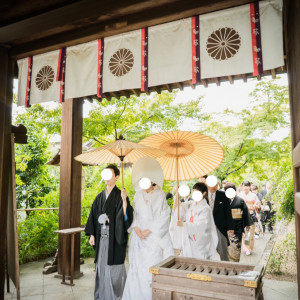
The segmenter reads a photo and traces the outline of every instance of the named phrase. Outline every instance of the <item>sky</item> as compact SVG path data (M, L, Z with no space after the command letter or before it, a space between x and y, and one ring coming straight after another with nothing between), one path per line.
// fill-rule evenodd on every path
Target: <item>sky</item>
M233 110L235 112L241 112L242 110L250 107L252 98L248 95L255 89L255 85L259 82L255 79L251 79L246 83L242 80L236 80L233 85L228 82L222 82L220 86L211 83L206 89L203 85L198 86L194 90L190 87L186 88L182 91L179 92L175 100L175 103L185 102L184 101L196 99L201 96L204 96L203 101L203 112L208 114L221 113L227 109ZM290 131L290 128L284 128L275 132L268 140L281 140L289 135ZM227 118L216 115L216 120L221 123L225 123L229 125L234 125L239 124L240 120L231 116ZM191 127L197 130L197 124L188 120L181 126L180 130L191 130ZM281 74L277 80L277 84L282 85L288 85L286 74ZM267 77L267 79L271 79L271 77Z
M249 107L252 98L248 96L254 89L257 83L256 79L251 79L246 83L242 80L236 80L233 85L228 82L222 82L219 87L215 83L211 84L206 88L202 85L197 86L194 90L190 87L184 88L183 91L179 91L174 102L175 104L195 99L201 96L205 96L202 101L203 105L203 112L208 114L217 113L221 113L226 109L230 109L236 112L238 112ZM289 134L290 130L288 127L277 131L268 140L281 140ZM197 131L198 127L197 123L190 120L186 120L179 129L182 130L192 130ZM240 119L231 117L226 119L223 115L222 119L217 119L218 122L225 123L229 125L237 125ZM85 101L83 109L83 116L87 117L91 107L91 102ZM281 74L279 79L277 79L277 83L283 85L287 85L287 74ZM20 110L24 110L24 108L18 108L14 105L13 110L13 114ZM14 92L17 93L17 79L14 82ZM48 103L47 106L52 107L58 104ZM217 114L216 118L220 118Z

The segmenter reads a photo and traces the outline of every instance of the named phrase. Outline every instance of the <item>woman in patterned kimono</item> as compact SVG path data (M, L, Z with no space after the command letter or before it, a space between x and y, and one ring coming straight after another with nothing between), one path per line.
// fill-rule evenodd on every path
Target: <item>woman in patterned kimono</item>
M253 223L250 216L247 205L243 199L233 194L232 198L229 195L230 203L234 225L234 234L229 238L230 244L228 247L228 252L230 261L239 262L240 258L242 237L245 227L248 232L250 227ZM235 183L227 182L224 188L226 192L230 188L236 191ZM227 192L226 195L227 197Z
M260 201L256 195L250 191L251 183L248 181L244 181L243 184L243 190L238 196L242 198L245 202L247 206L252 220L254 224L250 226L250 231L247 231L243 238L242 243L242 252L246 252L246 255L250 255L252 252L254 247L255 237L254 239L255 233L255 225L256 227L258 221L256 217L256 213L255 209L260 208ZM249 233L247 232L250 232L250 241L245 240L245 235Z
M206 198L207 192L207 186L203 183L198 182L193 187L194 192L199 191L202 193L203 197L200 201L193 200L180 204L180 218L183 223L183 227L177 226L177 208L175 203L173 210L170 228L171 233L172 231L172 239L176 245L181 251L181 256L202 259L218 260L219 258L216 250L218 242L218 238L216 228L211 210Z

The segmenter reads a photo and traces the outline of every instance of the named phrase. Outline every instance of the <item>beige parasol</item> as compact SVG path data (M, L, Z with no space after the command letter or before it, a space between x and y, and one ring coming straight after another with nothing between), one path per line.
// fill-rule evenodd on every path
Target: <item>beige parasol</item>
M122 182L122 188L124 188L123 163L132 163L136 162L139 158L148 156L155 158L162 156L167 152L154 148L144 145L139 144L124 140L121 135L116 141L98 148L89 151L85 153L79 155L75 157L75 160L79 161L86 164L93 165L97 165L105 163L117 163L121 162Z
M177 187L179 184L179 180L188 180L200 177L213 171L221 164L224 158L224 151L220 144L212 138L205 135L194 132L186 131L172 131L170 132L165 132L152 135L140 141L140 144L145 145L151 145L152 147L166 151L165 155L157 159L161 165L163 170L165 179L168 180L177 180ZM177 190L176 197L177 205L179 210L179 196Z

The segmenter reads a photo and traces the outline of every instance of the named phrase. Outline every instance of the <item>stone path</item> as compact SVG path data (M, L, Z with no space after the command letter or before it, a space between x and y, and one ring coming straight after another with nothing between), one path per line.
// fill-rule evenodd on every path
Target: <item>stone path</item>
M75 286L72 287L60 284L61 279L55 278L53 274L47 275L43 275L42 272L44 261L33 262L20 266L20 272L21 300L86 300L93 299L94 283L94 265L92 257L87 259L85 259L85 264L81 265L81 271L83 272L84 276L78 279L74 280ZM265 279L263 288L264 298L266 300L294 300L298 299L297 283L269 280ZM252 264L266 263L274 242L279 228L276 228L274 234L273 238L271 234L267 233L259 239L255 241L255 246L253 254L249 256L242 254L241 259L241 263ZM11 283L11 293L5 293L5 299L16 299L16 291L12 282ZM131 299L134 300L143 300L141 299Z

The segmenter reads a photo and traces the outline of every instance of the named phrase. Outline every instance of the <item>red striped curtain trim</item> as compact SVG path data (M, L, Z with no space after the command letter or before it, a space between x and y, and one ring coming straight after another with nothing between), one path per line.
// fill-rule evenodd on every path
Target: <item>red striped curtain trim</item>
M97 80L97 96L100 98L104 97L103 90L103 66L104 48L104 38L100 38L102 39L98 39L98 61Z
M199 36L200 38L200 33L199 28L200 30L199 21L199 16L197 15L198 16L193 16L191 19L191 25L192 45L192 84L196 84L200 82L201 77L200 56L200 41Z
M263 64L262 53L261 32L260 20L259 3L255 2L250 4L250 10L251 32L252 44L253 66L253 70L254 68L253 75L256 76L261 75L263 72Z
M142 28L141 33L141 91L147 91L148 89L148 27L144 28Z
M32 71L33 61L33 57L28 57L28 61L27 76L26 90L25 101L25 107L31 107L30 102L30 95L31 85Z
M65 100L65 78L66 60L66 48L61 48L59 52L58 65L57 72L56 81L60 81L60 103L64 102Z

